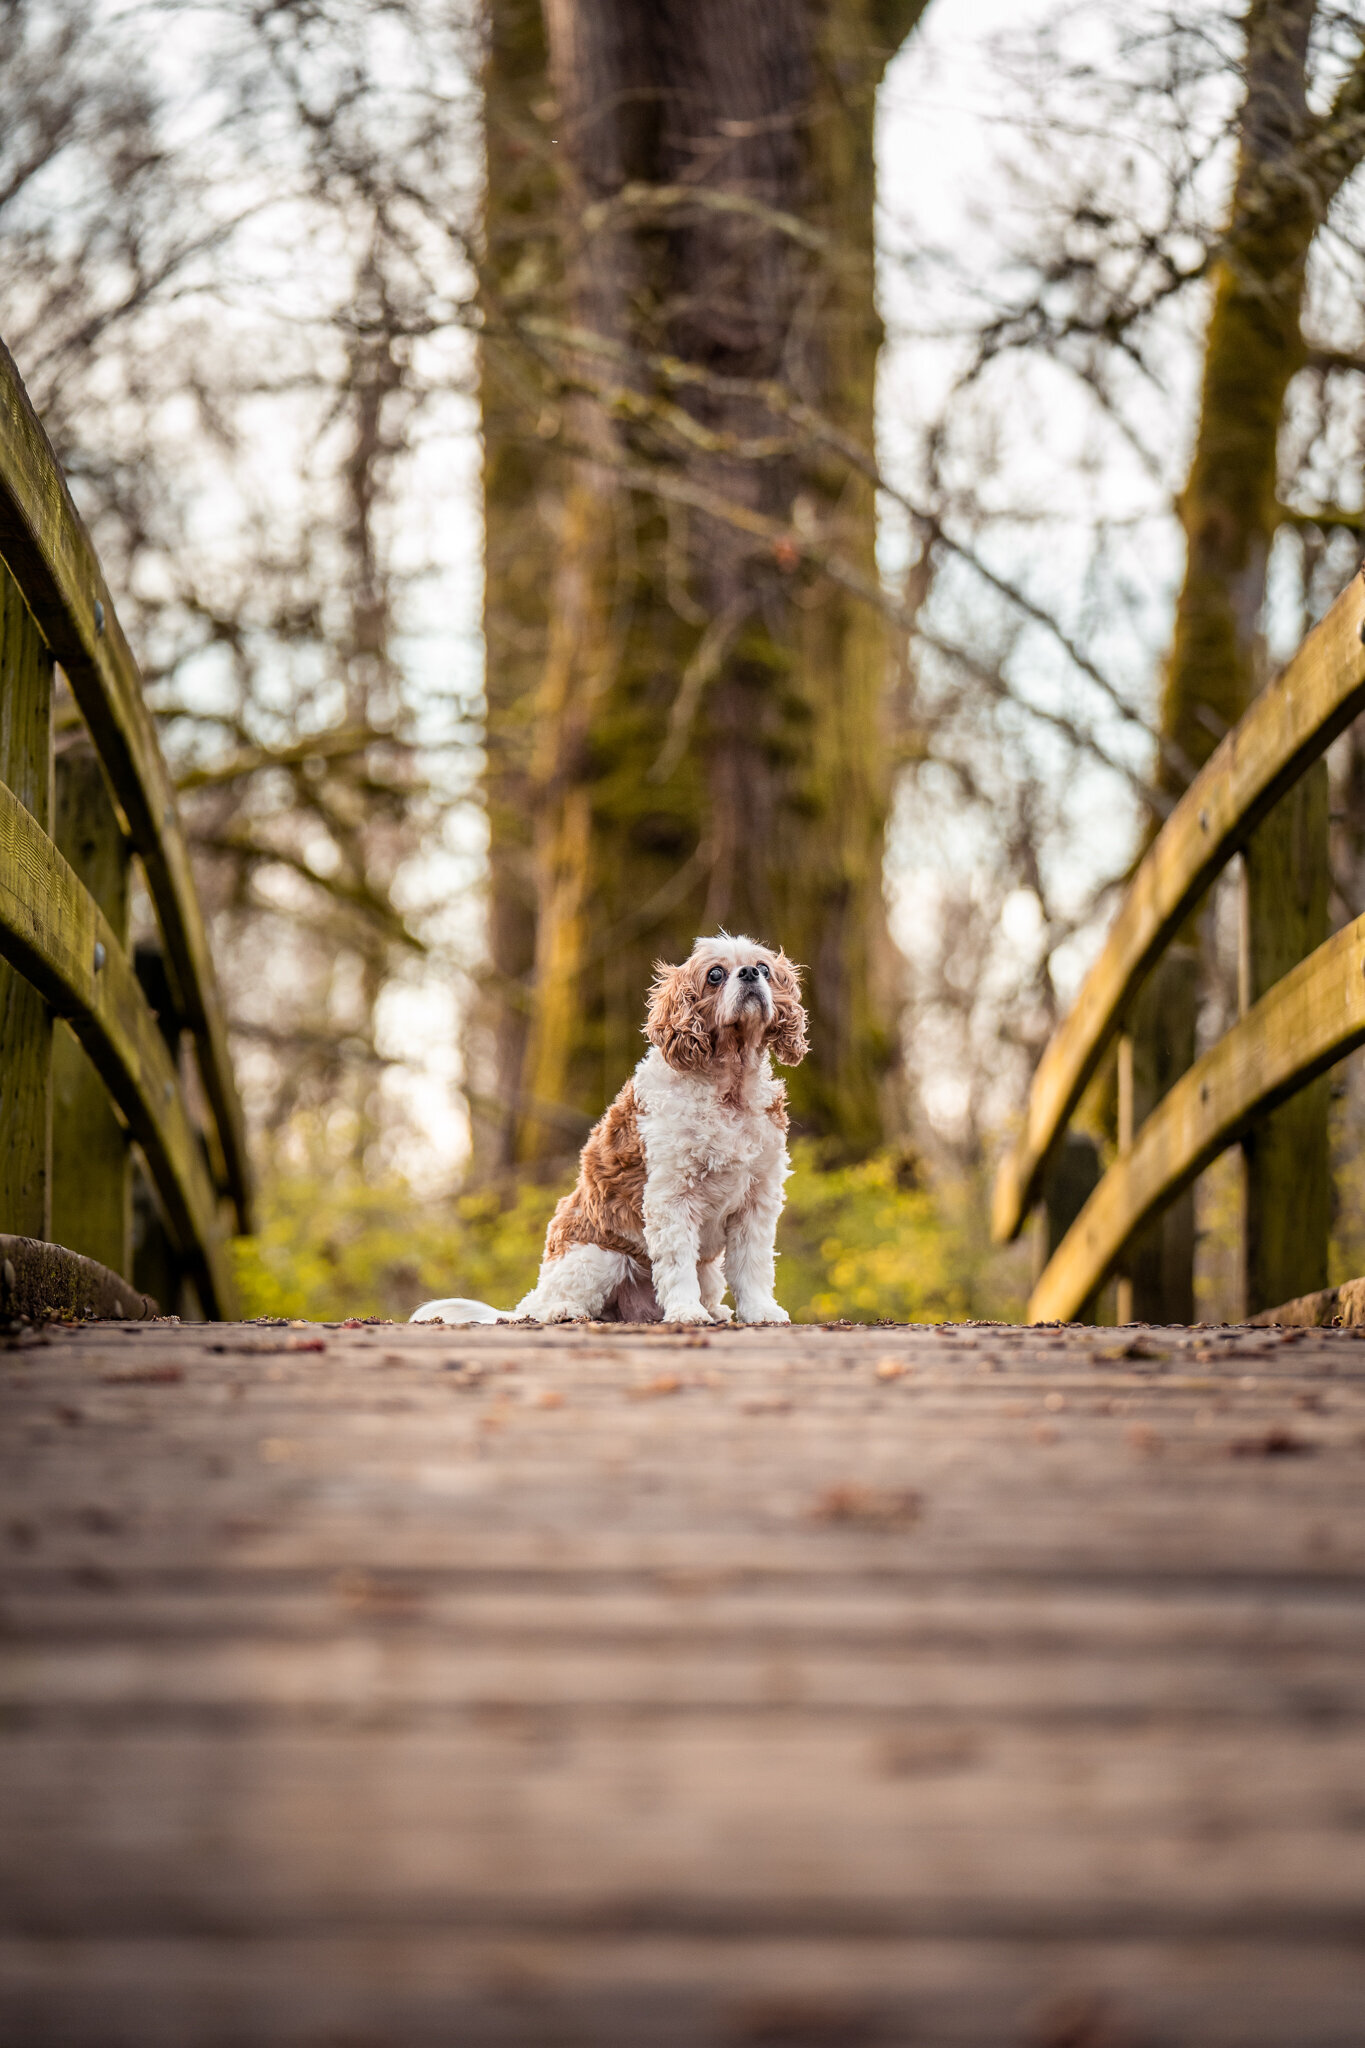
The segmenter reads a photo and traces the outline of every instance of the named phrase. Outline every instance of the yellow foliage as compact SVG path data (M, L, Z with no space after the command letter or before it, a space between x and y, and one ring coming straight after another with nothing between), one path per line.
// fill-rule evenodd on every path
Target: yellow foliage
M261 1192L259 1232L237 1243L236 1265L244 1312L333 1321L353 1315L405 1318L420 1301L443 1295L469 1296L509 1308L534 1282L547 1221L561 1189L526 1183L508 1194L485 1189L432 1203L395 1178L373 1185L354 1172L277 1174ZM958 1320L970 1317L1019 1318L1027 1289L1021 1256L989 1250L978 1192L967 1187L908 1185L905 1159L887 1152L855 1165L822 1169L813 1145L798 1143L779 1237L778 1296L795 1321Z

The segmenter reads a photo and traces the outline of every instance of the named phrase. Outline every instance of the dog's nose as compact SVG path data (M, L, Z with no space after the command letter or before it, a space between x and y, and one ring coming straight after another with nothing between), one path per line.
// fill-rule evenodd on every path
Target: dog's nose
M757 967L753 965L745 965L738 968L738 978L742 981L750 983L758 982L759 972Z

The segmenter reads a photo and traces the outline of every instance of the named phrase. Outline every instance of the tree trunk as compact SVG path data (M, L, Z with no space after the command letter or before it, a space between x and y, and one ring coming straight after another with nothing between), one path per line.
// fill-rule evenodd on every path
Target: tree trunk
M486 327L480 354L480 392L484 465L486 763L483 784L489 831L488 967L470 1052L476 1154L487 1167L505 1167L513 1157L518 1116L522 1113L527 1038L536 958L537 905L530 779L535 707L546 658L550 594L558 543L558 466L546 437L556 417L547 383L534 361L511 344L504 325L528 305L544 310L558 282L556 186L545 119L549 93L546 47L540 0L487 0L483 77L486 189L481 281Z
M1277 442L1288 385L1304 360L1301 314L1308 251L1325 209L1324 193L1302 167L1311 124L1306 95L1308 46L1316 0L1254 0L1246 15L1245 90L1229 228L1214 274L1196 444L1179 509L1188 547L1163 698L1160 783L1176 795L1245 711L1266 678L1261 629L1269 551L1280 516L1277 498ZM1248 1219L1267 1215L1290 1196L1283 1164L1296 1158L1293 1196L1312 1223L1294 1236L1295 1258L1275 1255L1273 1285L1301 1273L1275 1300L1325 1284L1326 1234L1316 1223L1330 1205L1326 1137L1326 1091L1309 1089L1259 1124L1248 1146ZM1248 853L1246 914L1249 956L1283 973L1316 939L1312 913L1285 924L1281 865L1290 797L1266 823ZM1130 1255L1133 1315L1162 1322L1187 1317L1192 1294L1193 1232L1171 1229L1160 1219ZM1183 974L1133 1021L1139 1065L1169 1087L1195 1055L1196 978ZM1294 887L1310 905L1325 901L1326 819L1318 848L1296 835L1302 860ZM1248 1308L1265 1306L1258 1253L1249 1246Z
M518 830L532 836L535 924L526 1039L506 1030L503 1092L517 1104L515 1151L525 1161L564 1150L566 1113L595 1114L639 1055L642 1000L654 959L684 955L697 932L722 925L782 944L806 966L813 1055L791 1081L797 1122L858 1153L880 1139L894 1054L894 1006L880 877L889 778L880 718L888 655L879 618L784 547L737 532L728 508L783 523L876 578L873 492L790 428L753 387L771 379L869 446L879 329L873 293L872 137L875 91L887 54L922 9L826 0L545 0L566 259L565 315L574 332L557 425L567 471L558 496L559 530L548 618ZM500 822L509 699L525 703L524 672L489 640L494 960L503 979L527 989L526 843ZM489 445L489 609L507 584L498 560L517 495L499 480L511 461ZM504 935L516 898L520 955ZM535 531L526 558L544 566Z

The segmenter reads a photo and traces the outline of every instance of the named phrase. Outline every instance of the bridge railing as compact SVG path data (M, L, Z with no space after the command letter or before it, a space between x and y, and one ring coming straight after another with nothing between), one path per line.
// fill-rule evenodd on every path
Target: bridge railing
M130 1138L139 1147L178 1258L208 1314L231 1314L232 1286L225 1246L230 1230L249 1228L250 1183L243 1123L206 934L170 779L137 671L97 559L45 434L7 352L0 345L0 963L0 1234L66 1246L131 1279ZM129 869L137 857L160 930L163 996L150 1003L128 948ZM54 732L54 674L58 667L70 690L73 731ZM194 1072L183 1070L182 1038L192 1045Z
M1014 1238L1042 1193L1045 1173L1064 1158L1069 1120L1151 971L1217 875L1276 805L1365 706L1365 580L1358 576L1222 743L1185 793L1137 869L1100 954L1035 1071L1021 1134L999 1169L994 1193L993 1232L999 1242ZM1344 927L1271 987L1210 1050L1185 1070L1119 1152L1049 1256L1029 1302L1030 1321L1073 1320L1116 1268L1137 1234L1255 1122L1365 1041L1365 917Z

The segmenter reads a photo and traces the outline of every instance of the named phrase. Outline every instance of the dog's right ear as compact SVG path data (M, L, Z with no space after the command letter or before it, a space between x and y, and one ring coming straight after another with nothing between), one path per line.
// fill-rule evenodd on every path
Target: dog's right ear
M657 961L644 1031L648 1041L659 1049L668 1064L681 1072L696 1072L708 1065L715 1054L712 1034L702 1014L701 999L687 963L674 967Z

